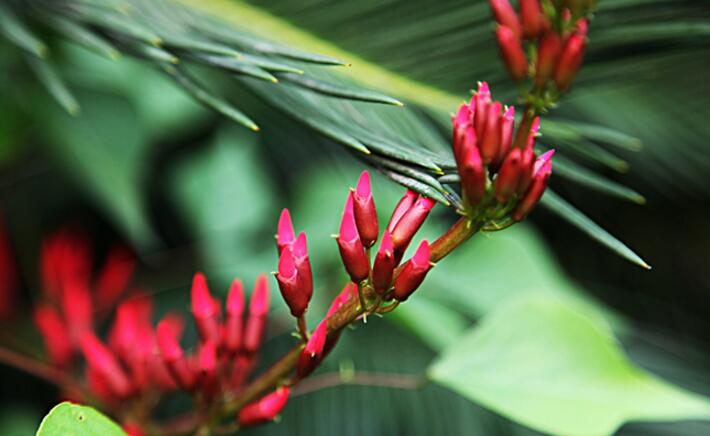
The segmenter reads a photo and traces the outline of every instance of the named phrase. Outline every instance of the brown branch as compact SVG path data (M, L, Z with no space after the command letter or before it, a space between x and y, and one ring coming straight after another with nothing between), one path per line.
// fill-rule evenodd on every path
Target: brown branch
M94 396L83 387L82 383L70 374L47 363L32 358L28 356L1 346L0 347L0 362L17 369L44 380L61 388L70 390L82 396L84 400L97 402Z

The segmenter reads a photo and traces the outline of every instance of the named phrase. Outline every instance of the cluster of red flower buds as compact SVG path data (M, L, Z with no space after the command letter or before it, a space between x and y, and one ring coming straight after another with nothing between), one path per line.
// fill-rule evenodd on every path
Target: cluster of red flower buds
M379 248L372 263L370 251L377 241L380 232L376 210L371 190L369 174L365 171L361 175L356 189L349 192L341 219L340 230L336 237L343 264L351 281L333 301L328 311L310 336L302 329L301 333L307 341L296 366L297 377L303 378L314 370L337 342L339 331L328 337L328 319L344 304L366 291L373 291L381 301L394 299L403 302L417 289L431 268L429 245L427 241L422 241L412 258L398 270L403 255L434 205L435 201L408 190L395 208L390 220L383 233ZM279 254L278 270L275 275L282 295L293 316L298 318L301 324L313 291L313 280L309 261L305 233L296 236L288 209L283 209L277 228L276 241Z
M459 174L466 209L471 215L482 214L484 219L497 220L503 218L509 214L513 221L520 221L533 209L545 191L552 168L553 149L536 158L534 150L535 139L539 129L539 117L533 120L529 129L525 134L525 141L519 146L514 145L514 107L503 107L500 102L492 100L487 83L481 82L469 104L463 103L453 118L453 150ZM493 216L486 215L490 211Z
M123 245L118 245L111 249L103 265L97 274L93 274L93 261L87 240L81 235L68 230L62 230L45 240L42 247L40 261L40 271L42 287L42 300L36 306L34 312L34 320L43 338L48 355L54 364L61 367L69 366L76 353L81 350L83 337L92 331L96 323L95 314L112 307L127 289L134 270L134 257Z
M501 54L510 75L515 81L522 81L531 74L534 78L534 84L537 89L544 89L552 79L558 91L563 92L568 89L581 64L586 45L588 22L585 16L595 4L593 0L519 0L519 16L515 11L508 0L489 0L497 24L496 34ZM523 46L524 39L529 41L534 49L533 62L529 64Z

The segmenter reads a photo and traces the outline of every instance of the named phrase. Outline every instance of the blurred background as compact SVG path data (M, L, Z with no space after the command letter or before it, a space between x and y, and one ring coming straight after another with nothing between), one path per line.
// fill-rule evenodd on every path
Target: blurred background
M486 1L262 1L244 2L188 0L161 4L183 18L214 13L235 29L303 50L341 58L352 67L325 67L291 60L310 75L381 92L405 103L405 108L341 99L285 84L273 84L199 65L192 71L213 93L234 104L261 128L256 133L196 102L185 89L128 46L117 60L107 59L41 22L43 1L12 11L36 30L50 49L53 75L49 77L15 43L5 21L0 46L0 215L18 273L16 296L4 320L0 342L38 356L43 348L28 314L40 291L39 250L48 234L69 226L88 238L98 268L113 243L122 242L134 252L139 265L131 285L154 294L158 315L172 309L188 312L190 279L195 271L205 271L214 293L224 297L234 276L252 284L258 273L274 271L277 259L272 238L280 210L289 207L297 229L307 231L316 281L311 323L315 323L346 280L333 239L345 195L363 169L372 170L375 200L383 221L405 188L372 167L383 168L314 126L319 110L388 135L430 145L433 150L447 155L448 115L481 79L490 82L494 97L515 104L515 91L499 60ZM708 434L710 427L690 406L685 417L682 396L710 395L710 263L709 126L710 9L703 1L601 1L592 23L586 63L572 91L549 116L557 130L548 133L543 119L543 145L557 147L564 170L553 172L552 189L653 266L648 271L624 259L549 208L539 207L526 222L499 233L480 235L434 269L422 290L393 314L350 330L316 375L341 374L334 386L303 390L286 409L280 422L253 430L259 434L530 434L548 432L525 413L524 395L505 385L518 377L538 383L542 397L564 389L594 390L590 385L563 386L567 373L558 360L564 355L568 364L590 361L595 345L579 344L579 353L566 353L565 338L536 339L535 331L565 332L568 327L535 315L534 308L565 306L613 330L614 359L683 389L644 410L628 409L618 434ZM58 395L52 386L3 365L0 405L1 434L31 435ZM407 381L450 369L430 365L438 356L472 340L470 370L484 377L469 396L432 382L421 389L350 385L348 380L360 370L402 374ZM291 322L272 282L273 313L263 365L289 347ZM432 237L456 217L452 209L438 205L422 236ZM63 109L52 80L59 78L80 108L74 116ZM632 400L613 391L599 400L614 410L624 409ZM545 408L528 412L548 420ZM664 418L663 410L681 410Z

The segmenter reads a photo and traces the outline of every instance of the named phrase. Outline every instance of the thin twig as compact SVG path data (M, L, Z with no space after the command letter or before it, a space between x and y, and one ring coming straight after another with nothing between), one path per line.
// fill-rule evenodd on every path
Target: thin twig
M411 390L420 388L425 383L425 379L419 375L415 375L392 373L356 372L344 378L340 372L334 372L305 379L298 384L294 389L292 393L293 397L329 388L344 385L351 385L381 387L400 389L407 389Z

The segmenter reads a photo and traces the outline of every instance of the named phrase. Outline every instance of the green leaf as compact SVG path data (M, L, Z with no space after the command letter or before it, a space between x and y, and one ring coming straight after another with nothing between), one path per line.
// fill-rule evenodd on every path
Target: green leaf
M69 114L74 116L79 114L80 108L78 102L51 65L47 61L41 60L35 58L27 57L27 61L36 75L38 79L45 87L49 93Z
M392 312L390 316L398 323L419 338L433 350L439 351L453 344L469 324L468 320L458 312L434 300L421 296L412 298Z
M35 36L25 25L6 5L0 4L0 32L8 39L18 46L30 53L38 57L46 57L48 50L46 45Z
M37 436L65 436L69 435L94 436L125 436L126 434L117 424L93 408L67 402L62 402L50 410L50 412L43 419L37 431Z
M611 434L626 421L669 421L687 419L710 419L710 403L708 399L673 386L641 370L629 362L607 326L554 298L536 296L517 299L502 307L487 317L480 325L469 330L435 360L427 373L432 380L509 418L546 433L572 435L594 435Z
M550 189L548 189L540 201L542 205L584 232L598 242L612 250L625 259L646 269L651 269L651 266L646 263L643 259L618 239L611 235L588 217Z

